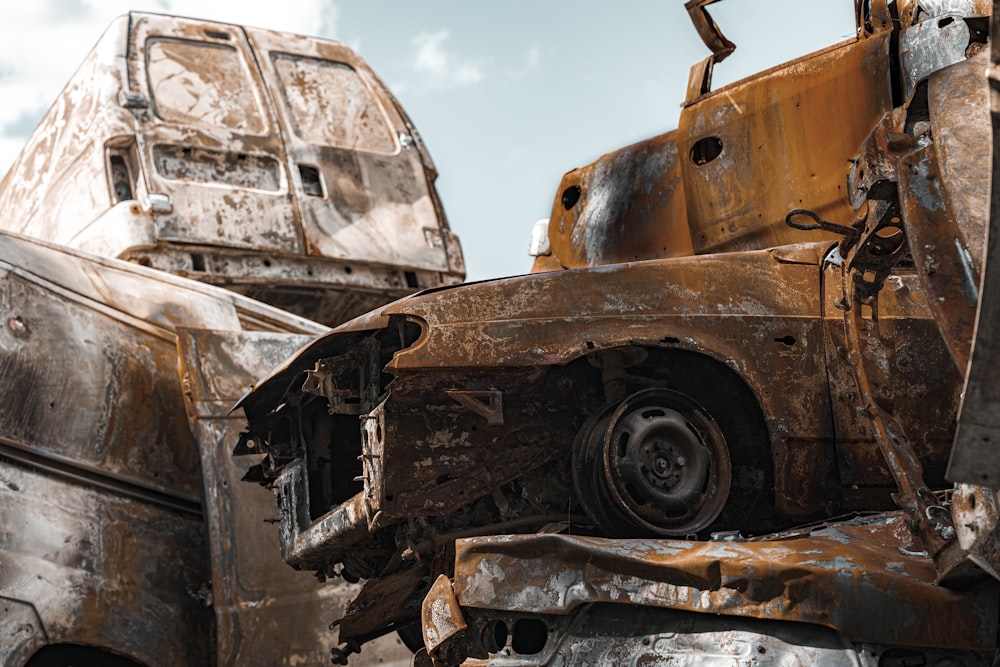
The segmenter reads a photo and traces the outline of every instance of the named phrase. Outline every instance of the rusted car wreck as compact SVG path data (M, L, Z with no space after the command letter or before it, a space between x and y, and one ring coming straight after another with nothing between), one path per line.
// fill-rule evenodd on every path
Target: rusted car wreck
M319 587L312 576L281 564L271 493L238 481L245 471L227 452L243 421L229 410L253 382L316 336L335 323L423 287L446 285L463 279L461 248L448 227L435 192L433 166L409 121L379 80L350 48L328 41L205 21L135 13L116 19L65 89L0 185L0 226L47 240L0 232L0 372L5 388L0 407L0 667L135 667L139 665L324 665L336 636L329 623L358 592L349 584ZM366 653L373 663L405 664L411 654L393 636ZM254 301L245 294L262 297L289 310Z
M78 69L0 184L1 228L104 256L123 259L228 288L326 324L336 324L415 290L461 282L465 272L460 245L448 225L434 185L435 167L418 133L398 102L365 62L346 45L316 38L180 17L134 12L116 19Z
M995 664L998 626L997 539L998 413L993 356L998 348L995 246L1000 235L1000 198L995 197L998 53L990 50L991 2L967 0L857 2L857 37L715 91L711 69L735 49L705 10L715 0L691 0L686 6L711 55L693 68L678 130L620 150L563 177L532 275L422 292L345 323L307 346L240 402L250 422L234 453L264 455L247 479L270 485L278 500L283 558L294 567L366 584L339 624L338 660L390 629L423 630L418 664L822 664L826 665Z

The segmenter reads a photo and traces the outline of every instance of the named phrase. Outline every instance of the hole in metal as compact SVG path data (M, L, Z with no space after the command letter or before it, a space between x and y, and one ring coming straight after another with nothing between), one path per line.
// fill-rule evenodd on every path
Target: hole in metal
M710 136L697 141L692 147L690 153L690 159L696 165L702 165L707 164L713 161L721 155L723 148L723 143L718 137Z
M506 623L501 620L497 620L485 626L483 633L483 643L488 652L493 653L497 653L506 646L508 640L509 632Z
M577 185L573 185L564 190L561 196L561 202L565 210L569 210L575 206L579 200L581 195L581 188Z
M547 640L548 630L544 622L539 619L519 619L514 625L512 636L512 647L516 654L531 655L541 652L544 648Z
M119 154L113 154L109 156L110 175L112 182L112 188L115 201L119 202L133 199L132 180L127 162L123 156Z
M315 167L304 165L299 165L299 171L302 183L303 192L307 195L322 198L324 197L324 190L322 181L319 170Z

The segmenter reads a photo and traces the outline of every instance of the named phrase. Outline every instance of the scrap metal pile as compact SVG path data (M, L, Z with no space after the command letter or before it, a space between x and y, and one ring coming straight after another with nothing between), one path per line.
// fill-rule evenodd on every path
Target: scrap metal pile
M996 381L1000 311L1000 79L1000 14L988 0L858 0L857 37L716 90L712 68L735 50L705 9L717 0L690 0L685 6L711 54L693 67L678 129L611 153L562 177L547 226L535 228L532 274L462 286L462 257L434 190L435 168L403 110L361 60L344 45L231 25L136 13L115 21L58 100L1 185L0 280L0 370L6 382L0 423L0 665L272 665L411 660L389 639L396 630L418 665L994 665L1000 617L1000 390Z
M273 523L274 497L264 489L238 482L244 472L228 454L243 417L228 413L249 385L328 327L418 289L458 283L464 278L461 250L437 200L434 166L403 110L362 60L344 44L233 25L134 12L116 20L87 57L0 184L0 371L5 393L0 405L0 665L7 667L178 665L313 665L329 663L330 623L356 593L349 585L320 587L313 577L282 565ZM407 664L411 653L394 638L374 644L366 655L374 664Z
M711 69L735 49L705 10L715 0L690 0L687 10L712 54L693 68L678 130L616 151L563 176L548 224L534 240L537 261L532 275L423 292L363 315L316 339L240 401L250 424L233 453L264 457L247 475L277 494L283 557L292 567L366 583L339 623L338 661L387 631L421 632L417 664L669 664L992 665L996 659L998 614L997 549L1000 412L994 371L1000 336L996 327L1000 198L991 195L1000 102L992 98L1000 52L990 53L991 2L969 0L857 2L857 37L714 91Z

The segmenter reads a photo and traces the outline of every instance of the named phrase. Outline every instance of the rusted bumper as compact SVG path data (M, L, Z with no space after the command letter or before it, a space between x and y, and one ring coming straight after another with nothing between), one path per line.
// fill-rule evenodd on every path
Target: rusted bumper
M706 542L639 540L628 541L558 535L504 536L463 539L457 542L453 586L435 585L424 602L425 637L431 650L456 658L448 644L463 645L466 657L503 657L516 655L516 628L506 644L485 647L479 637L484 618L504 618L507 628L515 628L518 613L559 628L563 618L595 605L623 604L704 614L806 624L831 628L848 643L944 649L991 653L996 645L998 591L996 583L981 583L960 591L937 586L935 564L914 541L900 512L836 524L816 531L748 542ZM563 649L554 633L546 647L535 652L532 664L547 664L547 657Z

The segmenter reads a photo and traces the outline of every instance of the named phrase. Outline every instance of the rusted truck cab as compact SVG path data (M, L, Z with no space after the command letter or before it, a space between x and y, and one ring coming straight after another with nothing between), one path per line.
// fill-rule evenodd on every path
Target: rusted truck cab
M133 13L116 19L70 81L0 184L4 229L106 256L119 258L226 287L326 324L338 323L415 290L462 282L464 268L460 244L449 228L434 186L436 171L419 135L394 97L356 53L341 43L260 29L144 13Z
M999 599L996 582L974 567L957 539L948 471L962 403L986 259L994 133L989 96L989 2L859 2L857 37L717 90L711 90L711 68L734 49L705 10L712 0L691 0L686 7L713 55L693 68L678 130L612 153L563 177L532 275L424 292L373 311L319 338L258 385L241 403L250 423L235 453L267 453L249 476L276 489L284 558L295 567L369 581L340 624L343 652L414 618L420 600L425 664L785 664L993 663Z

